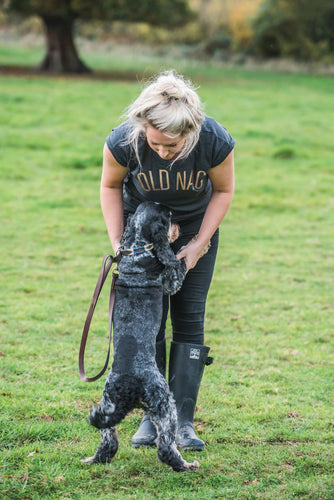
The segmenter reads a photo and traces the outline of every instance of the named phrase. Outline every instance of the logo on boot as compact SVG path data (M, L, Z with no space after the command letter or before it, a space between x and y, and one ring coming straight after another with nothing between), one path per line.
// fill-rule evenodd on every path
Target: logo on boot
M196 360L200 359L200 349L192 348L190 350L190 354L189 358L191 359L195 359Z

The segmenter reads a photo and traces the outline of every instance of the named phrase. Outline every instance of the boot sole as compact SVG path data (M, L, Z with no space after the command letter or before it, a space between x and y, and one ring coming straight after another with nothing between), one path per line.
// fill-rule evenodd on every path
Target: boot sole
M195 447L197 446L188 446L182 447L178 445L178 448L183 451L191 450L192 451L204 451L206 447L205 446L199 447L201 446Z
M148 447L154 447L157 445L154 443L133 443L131 442L132 447L133 447L137 449L143 446Z

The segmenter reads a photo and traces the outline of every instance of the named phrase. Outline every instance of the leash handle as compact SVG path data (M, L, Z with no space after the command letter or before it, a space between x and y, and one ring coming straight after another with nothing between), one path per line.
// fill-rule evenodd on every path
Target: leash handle
M115 298L115 286L118 275L117 269L113 271L109 302L109 340L107 356L105 363L101 371L96 375L92 377L87 377L84 368L84 355L90 326L97 302L103 286L113 263L118 263L120 259L119 254L115 257L108 254L104 256L101 269L90 306L83 329L79 353L79 373L82 380L86 382L92 382L100 378L107 369L110 355L110 351L112 335L112 315Z

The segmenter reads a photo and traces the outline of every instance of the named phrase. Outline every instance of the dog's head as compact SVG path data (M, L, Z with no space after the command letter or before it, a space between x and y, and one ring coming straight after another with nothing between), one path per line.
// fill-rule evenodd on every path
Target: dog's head
M181 286L186 272L186 267L183 260L178 260L175 255L170 246L170 242L175 241L179 235L178 226L171 222L171 213L168 208L160 204L146 201L140 204L133 216L129 218L127 226L122 239L122 243L124 247L131 246L140 246L153 243L153 254L163 266L162 275L162 282L165 293L170 294L176 293ZM145 255L139 257L145 267L150 265Z

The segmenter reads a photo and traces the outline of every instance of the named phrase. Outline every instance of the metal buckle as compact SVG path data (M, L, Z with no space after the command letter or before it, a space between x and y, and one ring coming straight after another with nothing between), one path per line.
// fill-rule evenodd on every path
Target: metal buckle
M146 250L144 246L139 247L135 248L133 250L133 255L139 255L145 252Z
M113 262L117 264L119 263L122 257L121 249L118 249L116 254L113 258Z

